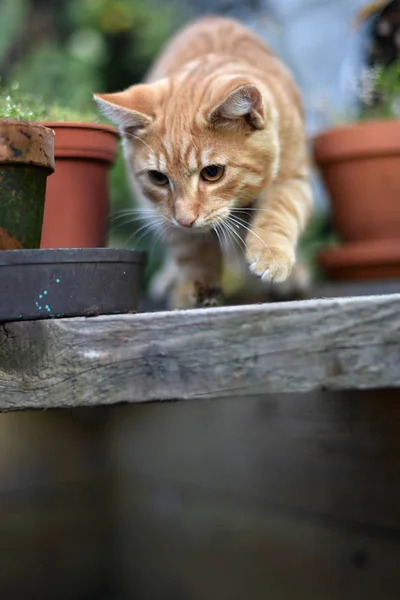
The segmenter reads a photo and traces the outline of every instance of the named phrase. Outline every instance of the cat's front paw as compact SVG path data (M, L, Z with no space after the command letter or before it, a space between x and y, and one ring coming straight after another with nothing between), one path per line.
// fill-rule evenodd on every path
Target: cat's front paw
M270 243L255 239L247 242L248 248L247 247L246 258L250 271L264 281L281 282L285 281L291 274L295 261L295 253L293 247L288 243Z

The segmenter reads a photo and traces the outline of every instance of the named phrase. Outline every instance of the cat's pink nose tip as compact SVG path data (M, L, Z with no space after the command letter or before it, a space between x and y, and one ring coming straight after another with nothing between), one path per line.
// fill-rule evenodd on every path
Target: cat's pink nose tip
M177 219L177 223L183 227L188 227L188 228L192 227L195 221L196 221L196 217L190 216L183 216L178 218Z

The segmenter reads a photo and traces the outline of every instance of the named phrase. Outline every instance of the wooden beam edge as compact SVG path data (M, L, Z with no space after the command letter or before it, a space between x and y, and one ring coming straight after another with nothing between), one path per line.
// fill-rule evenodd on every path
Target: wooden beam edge
M310 300L286 303L141 314L10 323L0 326L0 410L13 410L27 408L44 408L196 398L205 398L325 389L352 389L400 386L400 293L391 295Z

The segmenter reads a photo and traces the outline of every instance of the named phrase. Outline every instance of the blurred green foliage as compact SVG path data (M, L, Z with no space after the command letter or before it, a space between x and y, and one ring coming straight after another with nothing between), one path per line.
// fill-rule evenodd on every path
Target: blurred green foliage
M9 48L18 37L20 35L27 10L27 0L3 0L1 8L0 31L0 66L1 64L1 58L5 57Z
M91 100L93 92L118 91L141 80L164 43L181 23L183 18L173 2L160 2L148 0L24 0L0 0L0 118L8 117L28 120L85 121L104 121ZM115 220L115 215L134 204L128 183L121 151L111 175L110 189L111 197L110 244L121 246L136 246L135 231L142 225L128 216ZM154 250L148 271L150 276L159 263L160 251ZM140 246L146 246L146 238Z
M369 96L364 103L360 113L360 119L400 118L400 59L387 66L374 69L371 74L371 88Z
M18 84L14 83L10 88L0 85L0 118L11 118L29 121L97 121L103 120L96 115L94 108L88 106L86 110L73 109L57 104L50 104L45 102L39 97L33 94L21 93Z
M3 84L8 87L17 82L21 93L35 94L46 104L61 104L75 110L86 110L91 101L93 91L117 91L142 79L150 64L164 43L179 24L181 17L170 1L166 5L145 0L60 0L53 2L42 0L2 0L0 28L0 73Z

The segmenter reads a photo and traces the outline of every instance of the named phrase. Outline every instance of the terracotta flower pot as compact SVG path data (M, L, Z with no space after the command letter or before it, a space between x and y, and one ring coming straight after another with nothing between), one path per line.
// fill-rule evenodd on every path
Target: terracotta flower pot
M314 155L331 198L332 220L336 231L343 242L339 247L326 249L318 255L318 261L326 275L331 279L351 280L396 278L400 276L400 121L389 120L385 121L370 121L330 130L318 136L314 141Z
M55 131L55 172L48 180L42 236L41 248L66 248L105 247L107 240L109 201L109 171L116 158L118 134L113 127L98 124L63 122L45 122L46 126Z
M2 119L0 123L0 250L10 250L39 248L40 242L45 201L46 182L47 178L54 170L54 132L41 125L13 119Z
M400 121L388 120L386 121L371 121L333 129L318 136L314 141L314 155L331 198L333 223L342 241L368 241L374 239L395 239L399 237L400 229Z
M371 240L368 242L356 242L344 244L338 247L323 250L318 257L318 261L324 272L330 280L352 281L367 280L379 280L396 279L400 278L400 238L391 240Z

